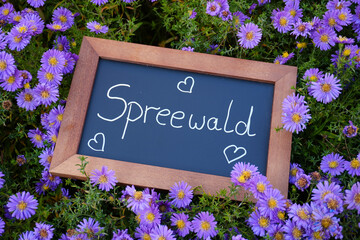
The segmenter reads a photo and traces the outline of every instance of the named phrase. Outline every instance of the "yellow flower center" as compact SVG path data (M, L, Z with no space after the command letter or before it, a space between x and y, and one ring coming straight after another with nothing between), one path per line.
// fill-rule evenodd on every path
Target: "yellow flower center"
M284 52L282 55L283 58L287 58L289 56L288 52Z
M296 239L300 239L303 233L302 232L299 228L295 227L294 228L292 232L293 237Z
M339 165L337 161L330 161L328 165L329 165L329 167L334 169L335 168L339 166L337 165Z
M62 15L59 17L59 20L63 23L67 22L67 20L66 16Z
M7 16L9 14L10 10L8 9L4 9L2 12L4 16Z
M40 236L44 238L48 237L48 234L46 230L44 229L43 228L40 232Z
M253 35L253 31L249 31L251 32L247 32L246 34L246 38L249 42L250 41L252 40L254 36Z
M7 63L3 60L4 61L0 61L0 70L4 71L7 67Z
M31 102L33 100L33 96L31 94L27 93L25 93L24 98L25 101L27 102Z
M330 227L328 226L331 226L333 222L332 222L331 218L327 217L325 217L325 218L321 220L321 223L322 227L326 229Z
M279 22L281 26L286 26L287 24L287 19L284 17L282 17Z
M165 240L167 239L163 236L161 236L157 239L160 240Z
M58 116L57 114L57 119L60 123L63 119L63 114L59 114Z
M265 185L262 183L257 183L256 187L258 192L263 193L265 190Z
M177 195L178 200L179 199L183 199L185 196L185 194L183 190L180 190Z
M285 218L285 212L281 211L278 211L277 215L280 220L284 220Z
M12 19L17 22L21 22L19 21L23 18L19 15L16 16Z
M347 18L346 14L342 13L338 15L338 18L343 21L347 19Z
M333 18L329 18L328 22L329 26L334 26L336 24L336 20Z
M49 97L50 95L48 91L45 90L41 92L41 97L45 99Z
M48 61L51 66L54 66L58 64L58 60L54 57L51 57L51 59L50 57Z
M134 194L135 201L136 200L138 200L142 199L142 192L140 191L136 191Z
M95 24L94 27L96 30L101 30L102 28L102 26L98 24Z
M51 163L52 159L52 156L48 156L47 158L47 162L50 163Z
M360 166L360 160L354 158L350 163L351 168L358 169Z
M272 209L276 207L277 207L277 203L276 199L275 199L271 197L268 201L268 205L270 209Z
M57 46L57 48L59 51L63 51L64 50L64 46L63 45L59 43Z
M201 229L207 231L211 228L209 227L211 227L209 222L207 221L201 221Z
M25 83L24 86L25 89L29 89L30 88L30 84L29 83Z
M297 47L301 49L302 48L306 48L306 46L307 46L305 42L299 42L298 44L297 42Z
M296 15L296 11L297 10L294 9L290 10L290 13L292 17L295 17Z
M306 28L305 25L301 24L298 28L299 31L301 32L305 31Z
M46 191L50 188L45 184L43 184L42 188L45 192Z
M18 32L21 33L25 33L28 29L26 26L22 26L18 28Z
M323 239L323 238L320 231L316 232L314 232L313 235L314 239L318 239L319 240Z
M326 43L330 40L329 39L328 35L324 34L322 36L321 34L320 41Z
M297 214L302 220L306 220L309 219L310 216L309 216L307 212L306 213L304 209L302 209L298 211Z
M176 226L179 227L177 228L181 230L185 228L185 222L182 220L177 220L176 222Z
M247 170L243 171L242 174L236 179L241 183L245 183L251 176L251 172Z
M45 78L49 81L52 81L54 79L54 75L52 73L48 72L45 74Z
M145 233L143 236L143 240L151 240L151 238L149 234Z
M15 36L13 39L15 43L19 43L22 39L22 37Z
M269 219L264 217L260 217L258 221L260 227L265 228L267 228L268 227L270 223Z
M326 196L328 194L332 192L330 191L326 191L322 193L321 196L322 201Z
M310 77L310 81L314 82L318 80L318 77L314 75L313 75Z
M354 197L354 201L358 206L360 203L360 193L357 193Z
M329 92L331 89L331 85L326 83L324 84L322 84L321 88L323 92Z
M62 26L58 24L56 24L52 26L54 28L52 29L58 30L62 29Z
M332 199L328 201L327 204L328 208L331 209L337 209L339 205L338 201L336 199Z
M274 235L274 239L277 240L283 240L284 238L284 236L282 232L278 232Z
M105 175L101 175L99 178L99 182L101 183L105 183L109 181L108 180L106 176Z
M35 140L39 142L42 141L42 136L38 134L35 135Z
M296 123L299 123L302 118L301 117L298 113L294 113L292 116L292 121Z
M155 217L156 216L152 213L148 213L146 217L147 220L151 223L154 221Z
M8 84L13 84L15 81L15 77L14 76L10 76L7 80Z
M297 183L300 188L304 188L307 184L308 182L306 178L302 177L298 179L297 182Z
M297 168L293 168L292 170L291 168L291 175L295 177L298 171L298 169Z
M57 139L56 135L53 135L51 138L52 142L56 143Z
M351 54L351 50L349 49L345 49L343 53L344 56L349 56Z
M18 205L17 206L18 209L22 211L26 209L27 205L28 204L23 201L20 201Z

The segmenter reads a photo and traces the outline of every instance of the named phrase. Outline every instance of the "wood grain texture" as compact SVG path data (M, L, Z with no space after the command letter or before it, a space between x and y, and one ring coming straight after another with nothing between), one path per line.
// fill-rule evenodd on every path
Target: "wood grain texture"
M273 186L279 189L283 195L287 196L291 147L291 134L285 131L276 132L275 127L281 127L281 105L284 98L293 92L290 88L296 84L297 67L293 67L213 55L181 51L177 50L95 38L84 37L72 82L63 119L50 169L51 173L57 176L84 179L75 165L80 163L79 156L77 152L82 134L83 127L95 77L98 63L100 58L118 61L192 72L274 84L274 94L266 175ZM89 163L86 170L88 173L105 165L114 170L118 181L122 184L163 189L169 189L174 183L182 180L188 182L192 187L202 185L205 192L213 194L222 189L227 189L231 182L229 177L225 177L133 163L108 159L86 156ZM240 192L241 200L246 192Z

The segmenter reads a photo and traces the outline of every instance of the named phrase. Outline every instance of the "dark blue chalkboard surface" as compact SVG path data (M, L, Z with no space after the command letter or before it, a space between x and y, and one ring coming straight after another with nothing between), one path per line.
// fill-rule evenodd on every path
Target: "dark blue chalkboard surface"
M124 62L101 59L100 58L78 150L78 154L176 169L229 177L234 164L240 161L248 162L257 166L262 174L266 175L267 161L274 88L273 84L223 77L142 65Z

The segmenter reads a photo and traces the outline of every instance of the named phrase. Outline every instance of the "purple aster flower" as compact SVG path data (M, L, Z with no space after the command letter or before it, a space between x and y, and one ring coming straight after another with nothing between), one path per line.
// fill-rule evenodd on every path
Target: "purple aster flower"
M353 16L349 8L344 8L338 11L337 20L338 24L342 26L346 26L350 24L353 20Z
M352 209L356 209L358 212L359 215L360 213L360 182L356 182L356 183L352 185L351 190L345 190L345 204L348 204L347 209L352 210Z
M185 182L182 181L178 183L175 183L175 185L171 187L169 194L169 198L172 199L171 204L178 208L190 206L188 205L191 203L193 196L193 190L191 190L191 186L189 185Z
M324 198L323 204L329 211L335 213L333 214L338 214L342 212L343 212L343 201L341 197L335 194L331 193L328 193Z
M309 204L307 203L302 205L294 204L291 206L288 212L289 217L293 220L299 228L301 228L306 229L311 223L311 209Z
M108 0L91 0L89 1L99 6L108 2Z
M128 200L128 204L127 206L129 209L130 207L133 212L137 213L142 210L143 210L148 207L151 200L151 195L149 194L147 194L141 191L136 191L135 187L133 186L127 186L125 190L129 196Z
M294 240L299 240L303 238L304 232L302 228L298 227L295 221L293 220L287 219L289 220L286 220L284 228L285 235L285 239Z
M196 17L197 13L195 10L196 9L191 9L193 10L189 10L189 19L194 19Z
M66 8L62 7L59 7L53 12L52 21L55 23L61 24L65 26L67 28L71 28L71 27L74 23L74 17L71 11Z
M126 230L117 230L117 232L113 232L113 236L112 240L133 240L133 238L131 238L131 236L127 233L128 231L128 229L124 229Z
M22 78L20 73L21 72L16 69L14 74L4 79L0 79L0 85L4 90L8 91L13 92L22 87Z
M300 9L299 7L299 3L298 2L294 2L288 1L284 9L284 11L285 11L289 12L291 16L294 20L295 21L299 19L303 16L301 7Z
M36 238L39 240L49 240L53 237L53 233L54 229L52 225L48 224L46 224L41 222L39 223L35 223L36 225L34 229L34 233Z
M355 14L353 16L353 23L356 24L360 24L360 5L357 5L355 9Z
M0 7L0 20L7 20L9 16L14 10L14 8L12 4L10 3L5 3L4 5Z
M33 143L35 147L40 148L44 147L44 139L45 135L37 128L35 129L33 129L29 130L28 134L28 138L29 136L31 142Z
M50 166L50 164L52 160L53 154L53 150L54 152L53 148L45 148L39 156L40 160L39 161L40 164L44 166L46 170L48 170Z
M8 34L6 37L7 42L8 40L8 45L9 49L19 51L23 50L30 42L31 37L30 35L26 36L24 36L15 29L17 28L13 28Z
M45 182L50 188L53 191L60 185L62 181L60 177L56 176L53 176L48 170L44 169L42 173L42 178Z
M46 140L54 146L56 143L58 136L58 128L52 128L48 130L45 136L45 140Z
M42 113L40 119L41 117L41 125L42 125L44 129L49 130L53 128L54 123L50 123L48 117L48 113Z
M19 155L16 157L16 161L20 167L21 166L24 165L27 161L24 155Z
M307 70L306 70L303 77L304 80L308 80L312 82L316 82L320 79L324 77L324 75L322 71L321 71L317 68L311 68Z
M233 235L231 240L248 240L241 235L243 234L239 234L235 236L234 237Z
M64 53L55 49L50 49L44 53L41 60L42 66L46 71L48 71L52 73L62 73L65 64L65 60Z
M7 19L9 23L16 25L23 19L23 15L25 14L23 14L19 11L14 11L10 13Z
M71 73L73 71L76 61L77 60L73 57L77 55L70 52L66 52L64 53L65 61L63 72L63 74Z
M322 24L323 22L324 28L326 26L337 31L341 31L342 30L342 26L339 24L338 17L338 11L336 10L332 10L325 12L325 13L323 17Z
M193 52L194 50L195 49L189 46L188 47L184 47L180 50L185 51Z
M324 207L315 206L317 207L312 211L312 215L314 220L313 226L312 227L314 231L321 231L325 233L325 235L331 235L336 236L334 235L337 231L337 226L339 221L340 220L335 217L334 218L334 213L330 212Z
M27 21L23 21L25 20L23 19L15 26L14 27L16 30L20 35L21 36L28 36L32 34L32 31L31 26L32 26L31 22Z
M59 96L59 91L57 87L49 84L38 84L34 89L34 93L35 97L39 103L44 105L47 106L48 106L57 101Z
M54 44L53 48L59 50L59 51L63 51L67 52L70 51L70 43L67 39L66 36L60 36L55 40L54 41L55 44Z
M319 31L315 31L312 35L315 46L320 48L320 50L328 50L333 46L335 45L336 34L334 30L328 27L322 27L324 28L320 28Z
M344 160L342 156L336 153L331 153L323 157L320 166L321 170L325 173L330 173L332 176L336 176L341 174L344 170Z
M360 176L360 153L359 153L356 158L355 158L350 161L346 161L344 162L344 166L345 170L347 170L350 175L354 177L355 176Z
M2 188L5 182L5 179L1 178L5 176L0 170L0 190Z
M89 238L87 234L75 234L70 237L66 239L68 240L90 240L93 238Z
M252 13L257 6L256 2L255 4L254 2L250 7L248 11L250 15L251 13L252 15Z
M330 185L328 181L323 181L325 182L319 182L313 190L312 193L312 202L316 203L317 204L323 204L324 198L325 198L327 194L332 193L339 196L342 196L341 189L340 185L337 184L333 182Z
M284 129L291 132L295 132L296 130L296 133L303 131L306 127L306 123L311 119L311 115L308 113L309 109L305 101L299 104L294 104L293 106L289 106L287 102L284 99L283 104L282 122L284 125Z
M17 97L16 98L18 107L24 108L28 111L33 111L39 104L39 103L35 97L32 89L24 89L22 92L18 93Z
M278 239L282 240L280 239L285 239L284 236L284 228L283 224L281 224L273 225L275 224L271 225L270 226L268 230L268 234L271 238L276 240ZM243 240L243 238L238 239L241 240ZM245 237L244 239L246 240Z
M220 11L229 10L229 7L228 0L215 0L215 2L217 2L220 6Z
M143 239L141 240L149 239L149 240L151 239L150 234L152 229L147 227L147 226L140 225L140 226L136 228L135 233L135 235L134 233L136 239Z
M15 61L12 55L3 51L1 51L0 54L0 79L6 79L15 74L16 68L15 64L14 66Z
M52 24L47 24L46 27L51 30L56 32L58 31L63 32L67 30L68 28L68 27L60 23L50 23Z
M351 2L343 0L331 0L326 4L326 8L329 10L339 10L350 7L351 6Z
M248 223L250 226L254 234L261 237L265 236L266 233L271 225L271 221L269 217L261 214L259 210L257 209L251 213L249 219L248 218Z
M45 195L45 194L50 188L46 181L44 179L40 179L40 182L37 182L35 186L35 190L37 194L38 193L40 195Z
M297 19L293 26L293 31L290 33L293 35L295 35L295 38L302 36L306 38L310 35L310 31L313 28L310 23L306 22L302 22L302 20L301 19Z
M358 127L353 125L352 121L349 121L349 123L350 125L344 127L343 132L344 133L346 137L351 138L355 137L356 136L358 131Z
M196 233L197 237L206 239L206 238L210 237L210 238L215 236L217 235L217 231L215 230L217 222L216 222L214 217L211 213L207 212L201 212L196 215L191 223L192 225L193 231Z
M303 191L309 187L311 182L311 176L308 175L303 173L298 173L296 177L295 185L299 190Z
M101 190L110 191L110 189L113 189L117 182L115 175L115 171L111 170L108 170L108 167L103 165L101 171L97 169L93 170L90 177L90 181L93 185L94 186L98 184L99 184L98 188Z
M34 240L36 239L35 234L33 231L27 231L19 235L19 239L17 240Z
M5 32L1 32L1 29L0 32L0 50L4 50L5 49L7 45L7 41Z
M105 25L103 26L99 23L97 21L87 22L87 27L90 31L91 32L95 32L96 34L103 33L107 33L109 29L108 26Z
M70 199L71 197L71 196L68 189L62 188L61 189L62 197L66 199Z
M150 228L152 228L160 224L161 219L161 215L157 206L153 205L151 205L149 206L143 210L142 210L139 212L140 216L140 223L149 227Z
M56 86L60 85L63 78L63 76L62 72L55 73L52 71L46 70L46 69L42 67L38 72L38 75L39 83L44 84L48 84Z
M260 174L254 177L253 177L250 183L250 190L256 199L260 199L260 198L264 197L265 191L271 188L272 186L269 182L266 177Z
M191 222L187 219L189 219L189 216L187 214L183 213L173 213L170 220L172 226L176 227L176 232L180 237L184 237L189 234L190 231L193 231L193 229L191 225Z
M221 7L219 3L220 2L214 1L209 1L207 2L206 13L212 16L216 16L220 13Z
M38 14L26 14L22 20L19 22L25 21L31 23L31 26L30 26L32 33L31 35L33 36L42 33L43 30L45 26L44 22Z
M247 189L250 187L251 179L259 174L258 169L256 166L252 165L249 163L248 163L239 162L235 164L232 171L231 172L231 180L235 185L239 185Z
M284 62L284 57L283 59L282 55L277 56L274 60L274 64L278 64L282 65L286 62Z
M230 11L228 10L223 10L217 15L224 21L228 21L232 20L232 15Z
M8 207L9 212L11 212L13 217L20 220L24 220L31 217L33 215L34 215L38 205L38 201L28 192L22 191L24 192L19 192L14 195L10 195L9 201L6 206Z
M239 37L238 43L239 41L240 46L249 49L251 49L258 45L260 41L262 36L262 32L260 28L256 25L255 24L250 22L240 27L240 29L238 33L237 34L238 39Z
M317 101L322 102L326 104L332 101L337 98L340 94L341 89L342 90L340 82L340 80L336 78L333 74L326 73L324 77L325 78L323 78L316 82L312 82L311 89L312 87L312 94L311 94Z
M76 231L80 233L86 233L89 238L94 238L99 232L103 230L103 229L104 228L100 227L99 222L92 218L87 218L89 219L83 218L83 221L78 224L77 227Z
M176 240L175 235L174 237L173 231L166 226L162 225L158 225L152 229L150 234L151 238L151 239L158 240Z
M251 19L248 16L239 11L237 11L233 13L233 20L236 27L239 27L244 24L244 23L246 19Z
M282 110L285 111L290 108L292 108L298 105L302 105L306 103L304 100L305 97L304 96L293 93L293 94L287 96L283 101L282 106Z
M258 208L260 211L261 215L267 216L271 219L275 217L276 216L278 211L282 211L285 210L285 203L286 201L283 196L278 189L268 188L264 193L263 197L258 200L257 204Z
M23 87L27 89L31 88L30 87L29 81L30 83L32 79L32 77L31 73L26 70L20 70L19 73L20 71L20 75L23 81L22 82Z
M52 127L59 128L63 119L64 110L64 106L60 105L57 105L59 106L53 108L49 113L48 117L47 117L49 122L54 126Z
M294 24L294 19L288 11L280 11L276 12L273 12L272 21L273 19L273 26L281 33L286 33L292 29L292 25Z
M27 0L28 4L33 7L36 8L38 8L44 5L46 0Z

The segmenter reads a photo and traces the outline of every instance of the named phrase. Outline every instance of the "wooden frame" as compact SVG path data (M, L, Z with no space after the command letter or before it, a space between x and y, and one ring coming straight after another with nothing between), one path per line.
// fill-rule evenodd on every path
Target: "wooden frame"
M84 37L80 51L80 57L73 78L63 119L50 168L50 173L59 176L80 179L85 179L75 165L80 163L78 149L94 82L98 64L100 58L105 59L152 66L234 78L274 84L274 92L266 176L273 186L279 189L283 195L287 197L290 164L291 142L292 134L286 131L276 132L275 128L281 126L282 101L288 95L292 93L291 87L296 85L297 71L296 67L278 65L206 54L196 53L130 43L88 37ZM163 189L169 189L176 182L183 180L194 186L202 185L205 192L212 194L221 189L226 188L231 184L230 177L225 177L166 168L108 159L86 156L89 163L86 169L88 173L95 169L99 169L104 165L115 171L117 179L122 184ZM240 193L242 199L244 193Z

